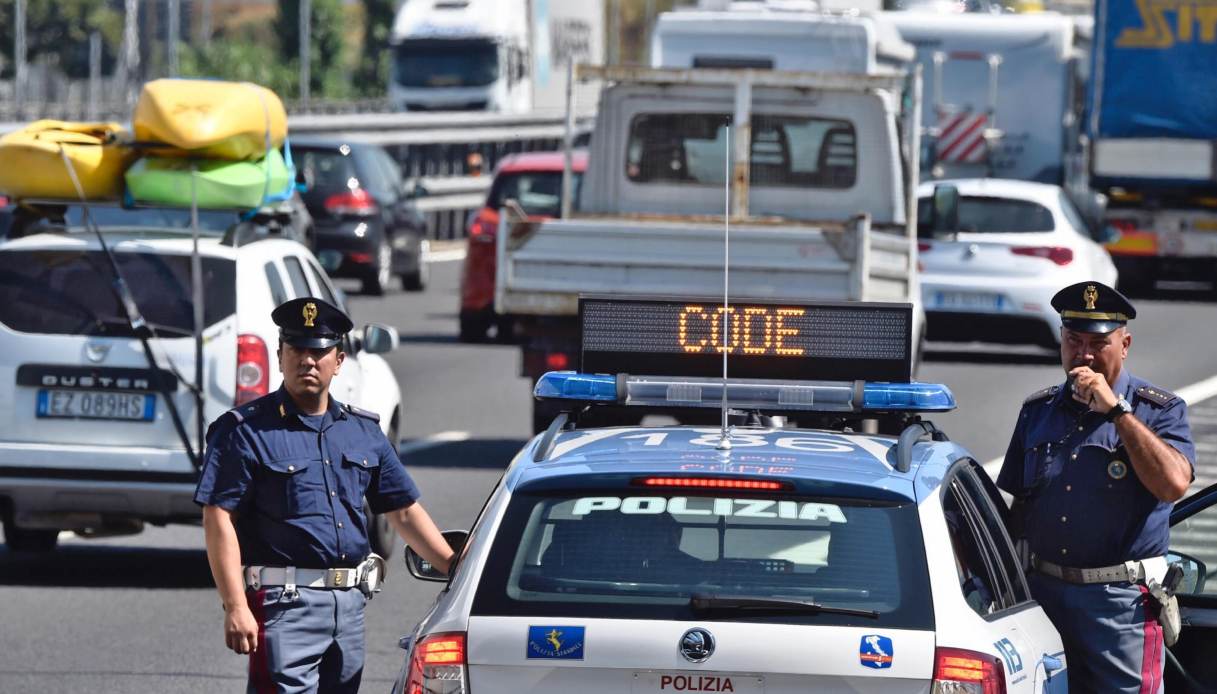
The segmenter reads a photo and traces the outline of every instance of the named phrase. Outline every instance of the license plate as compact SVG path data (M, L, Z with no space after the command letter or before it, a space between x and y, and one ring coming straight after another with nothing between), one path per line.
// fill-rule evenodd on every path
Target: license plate
M934 306L935 308L951 310L973 310L1000 311L1004 309L1004 299L1003 295L978 292L936 292Z
M764 690L763 678L755 675L742 675L707 672L634 672L631 692L635 694L669 692L734 692L738 694L762 694Z
M36 415L41 418L76 418L139 421L152 421L155 416L156 394L106 391L43 389L38 392Z

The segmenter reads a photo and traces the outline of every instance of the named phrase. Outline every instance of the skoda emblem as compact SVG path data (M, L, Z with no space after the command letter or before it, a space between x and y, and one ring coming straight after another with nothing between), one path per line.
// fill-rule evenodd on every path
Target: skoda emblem
M715 651L715 641L713 635L704 628L697 627L688 630L684 633L679 642L678 649L683 657L690 662L699 663L706 661Z

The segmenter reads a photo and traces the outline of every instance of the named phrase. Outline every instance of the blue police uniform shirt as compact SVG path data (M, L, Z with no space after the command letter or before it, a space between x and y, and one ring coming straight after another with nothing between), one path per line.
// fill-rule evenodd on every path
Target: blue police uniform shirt
M194 499L199 505L213 505L237 513L235 523L244 565L291 566L306 568L354 567L370 553L368 534L371 521L364 512L364 497L375 514L406 507L418 500L420 494L379 425L360 410L349 408L330 398L328 411L321 416L303 415L283 388L217 418L208 432L204 461Z
M1169 515L1173 504L1160 501L1140 482L1113 423L1075 402L1065 386L1055 386L1028 399L1023 406L996 484L1017 499L1023 499L1024 533L1031 551L1044 560L1066 566L1091 568L1165 555L1169 544ZM1195 453L1183 400L1123 370L1112 390L1132 404L1134 416L1168 444L1184 455L1194 471Z

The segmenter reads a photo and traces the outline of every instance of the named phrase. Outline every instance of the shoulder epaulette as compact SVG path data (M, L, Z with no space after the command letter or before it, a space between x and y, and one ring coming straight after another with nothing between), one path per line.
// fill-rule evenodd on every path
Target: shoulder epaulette
M351 404L347 404L343 406L352 414L363 417L379 424L380 417L377 413L362 409Z
M240 407L230 409L211 423L208 428L206 434L206 439L210 440L217 428L225 418L230 416L235 425L239 426L256 413L258 408L253 404L248 404Z
M1035 392L1030 395L1025 399L1023 404L1026 405L1054 396L1060 389L1061 385L1053 385Z
M1152 385L1147 384L1138 387L1136 390L1136 396L1160 407L1164 407L1174 401L1178 396L1170 392Z

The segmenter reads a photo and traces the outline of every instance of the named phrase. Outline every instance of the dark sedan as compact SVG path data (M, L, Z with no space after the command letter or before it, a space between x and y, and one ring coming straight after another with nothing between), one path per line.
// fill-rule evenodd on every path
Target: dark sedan
M416 189L405 184L398 164L379 146L335 139L292 139L292 153L307 189L302 196L314 222L314 250L330 276L360 278L364 293L380 295L389 290L395 276L399 277L403 289L414 291L424 289L427 280L425 220L415 205Z

